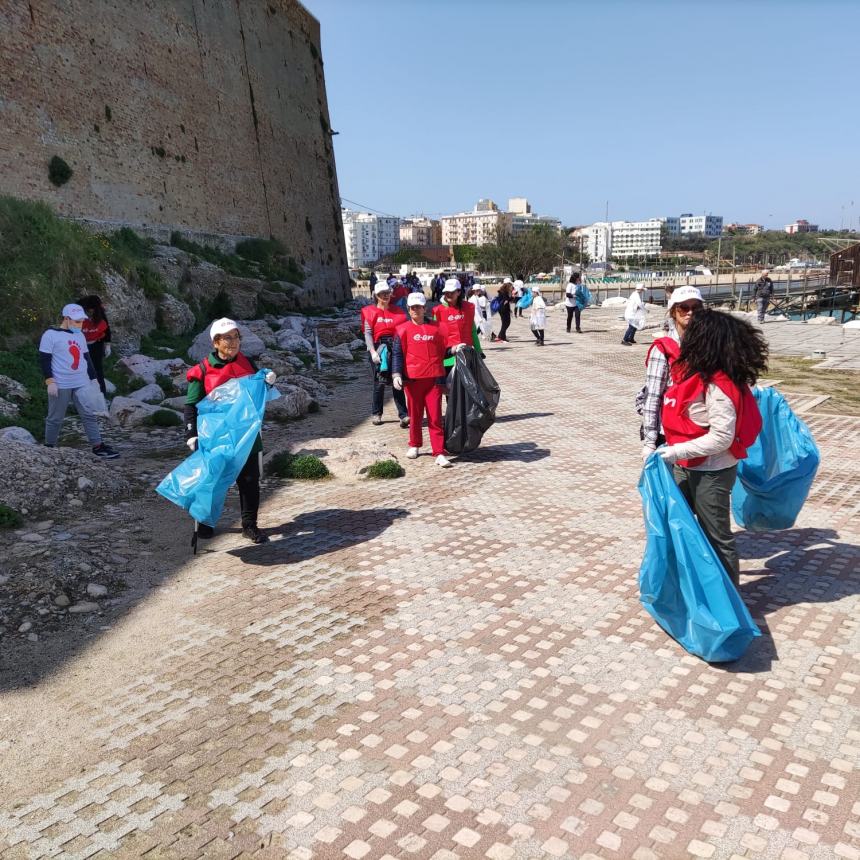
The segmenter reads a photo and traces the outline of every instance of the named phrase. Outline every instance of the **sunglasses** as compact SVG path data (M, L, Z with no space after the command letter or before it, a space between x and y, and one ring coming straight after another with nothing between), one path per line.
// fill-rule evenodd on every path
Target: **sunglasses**
M685 313L689 312L691 313L701 308L701 303L697 302L692 303L687 303L674 305L678 310Z

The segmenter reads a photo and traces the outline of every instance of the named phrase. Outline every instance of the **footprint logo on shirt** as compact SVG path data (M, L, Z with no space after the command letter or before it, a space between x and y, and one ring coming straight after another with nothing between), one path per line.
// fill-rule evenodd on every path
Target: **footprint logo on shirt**
M81 353L79 345L74 341L68 341L69 352L72 357L72 362L71 369L74 371L78 369L80 364Z

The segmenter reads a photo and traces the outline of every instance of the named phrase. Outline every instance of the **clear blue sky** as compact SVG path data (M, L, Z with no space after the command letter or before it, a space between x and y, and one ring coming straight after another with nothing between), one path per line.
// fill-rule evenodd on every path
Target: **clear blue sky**
M857 229L860 216L860 116L857 106L860 60L860 2L806 2L755 0L720 2L639 2L530 0L304 0L320 21L325 72L341 195L375 209L403 216L418 212L439 215L471 208L479 197L491 197L504 208L509 196L527 196L538 213L556 215L568 226L603 219L608 199L610 218L636 219L684 212L720 214L727 220L779 226L799 218L838 228L842 219Z

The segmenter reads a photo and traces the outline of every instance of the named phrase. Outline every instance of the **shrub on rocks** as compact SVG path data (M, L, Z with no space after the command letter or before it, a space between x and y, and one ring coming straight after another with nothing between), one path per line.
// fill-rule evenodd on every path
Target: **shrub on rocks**
M365 474L369 479L393 479L405 476L405 471L401 465L392 459L388 460L379 460L367 467Z
M143 419L142 424L149 426L162 428L180 426L183 422L182 417L175 411L168 409L159 409Z
M4 504L0 504L0 529L12 529L20 527L23 523L23 517L18 511Z
M304 480L318 480L326 478L331 474L325 464L317 457L313 455L294 455L288 452L280 452L268 461L265 471L269 475L280 478Z

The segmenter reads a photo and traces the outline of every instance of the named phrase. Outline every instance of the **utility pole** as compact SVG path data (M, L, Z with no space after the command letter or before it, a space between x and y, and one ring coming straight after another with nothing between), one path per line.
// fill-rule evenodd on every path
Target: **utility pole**
M718 244L716 265L716 269L715 286L717 291L719 291L719 280L720 268L721 246L721 234L718 238Z

